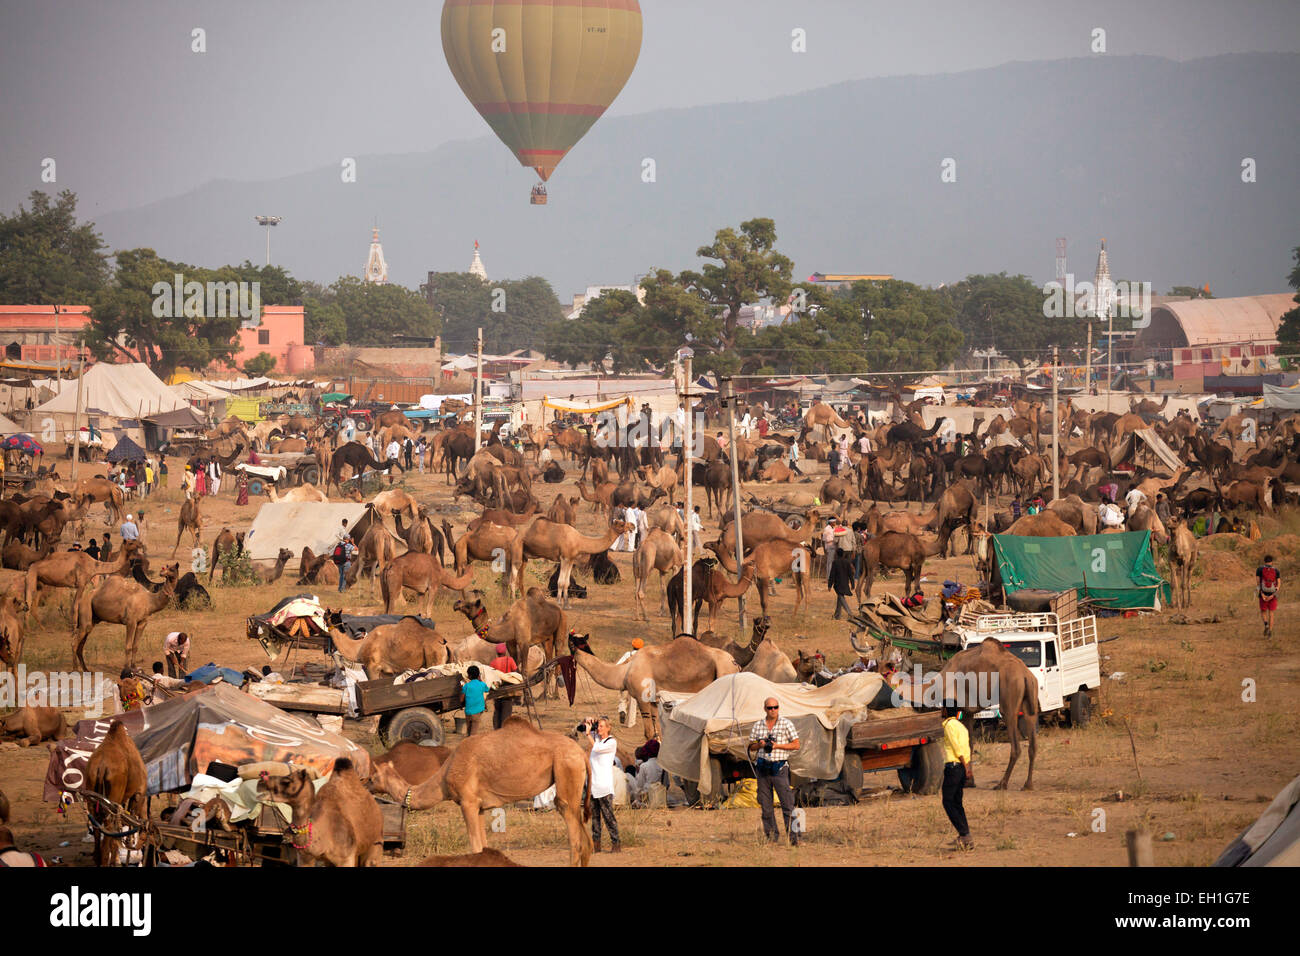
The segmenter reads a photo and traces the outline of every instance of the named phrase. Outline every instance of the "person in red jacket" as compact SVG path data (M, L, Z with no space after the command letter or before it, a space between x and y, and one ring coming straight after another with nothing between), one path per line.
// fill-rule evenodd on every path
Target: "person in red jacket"
M1257 590L1260 612L1264 625L1264 633L1266 637L1272 636L1274 614L1277 608L1277 595L1280 588L1280 572L1273 564L1274 559L1272 555L1266 555L1263 564L1257 570Z

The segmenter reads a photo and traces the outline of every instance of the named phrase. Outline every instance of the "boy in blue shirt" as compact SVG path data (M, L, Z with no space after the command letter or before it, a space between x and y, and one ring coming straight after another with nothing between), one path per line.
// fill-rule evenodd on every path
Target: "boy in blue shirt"
M466 672L469 679L462 687L465 702L464 707L467 725L466 736L474 735L481 726L486 710L486 695L488 688L486 684L480 680L480 672L477 666L470 666Z

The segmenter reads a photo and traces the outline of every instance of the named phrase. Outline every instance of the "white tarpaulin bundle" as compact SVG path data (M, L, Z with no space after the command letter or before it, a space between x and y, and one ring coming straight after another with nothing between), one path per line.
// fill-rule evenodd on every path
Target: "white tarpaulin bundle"
M1288 410L1300 410L1300 386L1283 387L1264 383L1263 388L1262 407L1266 408Z
M662 742L658 760L670 773L699 783L702 794L710 791L711 775L707 772L711 745L744 759L753 723L764 718L763 701L772 696L781 703L781 715L793 721L802 745L790 760L791 771L810 779L834 779L840 772L850 726L864 717L868 706L890 690L878 673L845 674L821 688L806 684L773 683L755 674L741 673L720 678L695 695L660 692L659 701Z
M156 413L188 408L189 403L170 389L143 363L114 364L101 361L85 371L82 377L81 402L83 410L129 419ZM78 394L77 380L64 380L58 394L36 409L40 413L75 413Z

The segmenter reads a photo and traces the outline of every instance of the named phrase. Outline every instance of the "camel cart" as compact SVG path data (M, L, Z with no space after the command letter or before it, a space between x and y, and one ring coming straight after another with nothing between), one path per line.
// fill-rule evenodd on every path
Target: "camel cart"
M261 490L254 490L253 484L259 475L266 481L274 484L278 487L308 484L316 485L320 483L321 477L320 467L315 455L311 453L292 453L276 454L258 454L262 464L258 466L243 464L236 467L249 473L250 479L250 494L260 494ZM260 473L265 470L282 471L284 476L277 478L268 478Z

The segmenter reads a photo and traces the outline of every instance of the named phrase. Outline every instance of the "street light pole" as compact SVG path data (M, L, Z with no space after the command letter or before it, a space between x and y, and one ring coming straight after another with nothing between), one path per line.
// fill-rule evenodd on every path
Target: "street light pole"
M270 265L270 244L271 228L277 225L282 221L282 217L276 216L271 216L259 215L254 218L261 226L267 227L266 236L266 266Z
M1053 433L1052 449L1053 501L1059 500L1059 409L1058 400L1059 346L1053 346L1052 389L1052 425Z

